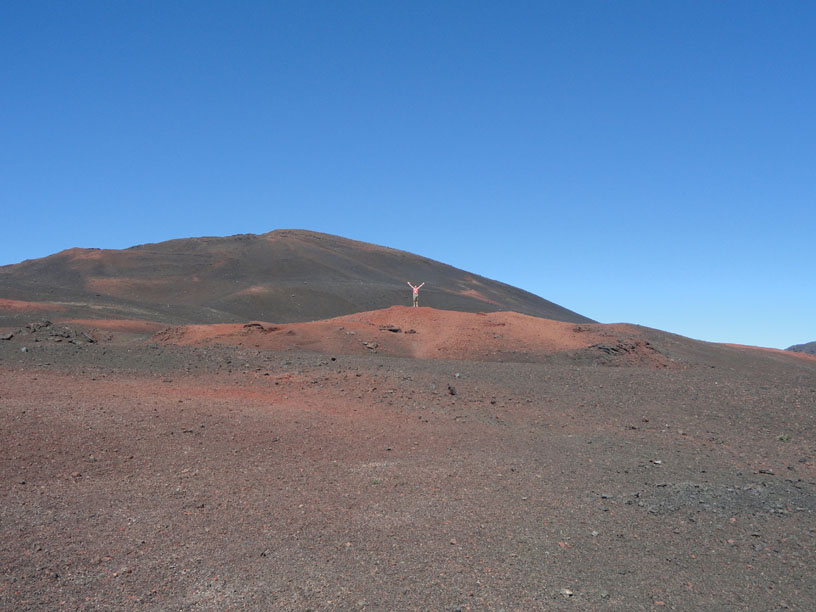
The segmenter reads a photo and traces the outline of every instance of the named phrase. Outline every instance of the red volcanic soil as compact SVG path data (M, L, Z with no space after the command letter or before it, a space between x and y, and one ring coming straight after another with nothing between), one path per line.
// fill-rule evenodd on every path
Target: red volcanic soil
M192 345L220 344L274 350L307 350L326 353L359 354L373 352L402 357L488 361L536 361L555 354L607 345L610 350L627 339L629 358L638 358L658 367L665 367L671 361L654 349L636 326L566 323L511 312L473 313L395 306L391 308L307 323L276 324L263 322L240 324L192 325L163 330L154 337L157 341L167 344Z
M723 346L733 347L739 350L759 351L785 359L789 359L792 357L808 360L816 363L816 355L788 350L786 350L764 347L759 347L748 345L732 344L728 343Z
M24 301L0 298L0 313L6 312L11 313L24 313L42 311L64 311L65 307L58 304L42 302Z
M125 322L33 324L1 336L0 345L0 601L1 610L281 610L604 611L816 609L816 361L698 342L639 327L562 324L504 313L462 315L429 309L393 308L308 324L175 328L151 338Z

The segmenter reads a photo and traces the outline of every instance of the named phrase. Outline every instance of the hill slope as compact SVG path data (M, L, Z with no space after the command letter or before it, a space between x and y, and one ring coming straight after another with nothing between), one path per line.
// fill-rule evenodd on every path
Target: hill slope
M261 235L248 234L226 237L190 238L137 246L123 250L71 249L46 257L0 268L0 324L12 325L33 315L63 318L111 318L149 320L176 324L237 322L255 319L285 323L316 320L410 303L410 291L405 281L426 282L421 294L421 305L466 312L511 311L571 323L587 323L590 319L522 290L411 253L330 235L301 230L277 230Z
M811 342L792 346L785 350L803 353L816 355L816 341Z

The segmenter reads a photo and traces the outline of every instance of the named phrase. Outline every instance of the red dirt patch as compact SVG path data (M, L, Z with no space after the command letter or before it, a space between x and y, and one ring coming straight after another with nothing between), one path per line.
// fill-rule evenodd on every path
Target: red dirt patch
M611 349L621 344L621 337L625 338L631 354L638 353L638 348L646 345L636 328L623 325L577 325L509 312L485 313L467 313L434 309L395 306L390 308L319 321L278 325L260 322L240 324L190 325L166 330L154 336L154 340L164 343L183 345L219 344L275 350L307 350L326 353L353 354L380 352L394 356L428 359L449 359L487 361L534 361L550 355L600 346ZM649 355L639 356L648 360Z
M63 311L67 309L63 306L55 303L43 302L38 302L24 301L0 298L0 311L4 311L18 313L25 312L46 311Z
M816 361L816 355L811 355L811 354L772 348L728 343L723 343L723 346L726 346L741 350L757 351L776 355L788 358L805 359L805 360Z

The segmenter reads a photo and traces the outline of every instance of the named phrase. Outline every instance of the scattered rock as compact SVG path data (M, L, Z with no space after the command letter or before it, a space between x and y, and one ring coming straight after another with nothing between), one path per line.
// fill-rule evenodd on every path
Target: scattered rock
M35 333L42 329L46 329L52 326L51 322L47 320L38 321L29 323L25 328L31 333Z
M652 514L665 515L689 509L699 512L732 516L740 514L765 515L784 515L790 513L788 508L801 508L808 512L816 512L816 494L808 487L799 489L793 481L767 481L738 486L715 485L707 483L661 483L640 495L636 505L647 510ZM635 499L627 501L628 506L635 504Z
M8 340L17 335L28 335L33 336L33 342L39 342L43 339L53 342L58 343L65 341L75 345L88 344L96 343L97 339L89 333L80 331L68 326L56 326L51 322L47 320L30 322L23 328L14 333L10 333L0 337L0 339Z
M639 340L626 341L620 340L614 344L596 344L584 349L580 349L572 353L573 359L584 360L610 366L625 366L639 364L644 364L654 367L662 368L669 367L672 361L647 341Z

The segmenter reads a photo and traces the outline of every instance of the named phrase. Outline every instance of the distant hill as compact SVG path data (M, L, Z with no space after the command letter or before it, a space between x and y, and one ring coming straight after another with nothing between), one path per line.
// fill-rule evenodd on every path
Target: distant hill
M785 350L804 353L816 355L816 341L807 343L796 345L790 347Z
M284 323L316 320L410 303L411 292L405 281L423 282L420 305L466 312L512 311L559 321L587 323L590 319L526 291L407 252L330 235L301 230L277 230L262 235L246 234L227 237L190 238L137 246L122 250L71 249L43 258L0 267L0 325L12 325L34 317L150 320L166 323L220 323L260 320Z

